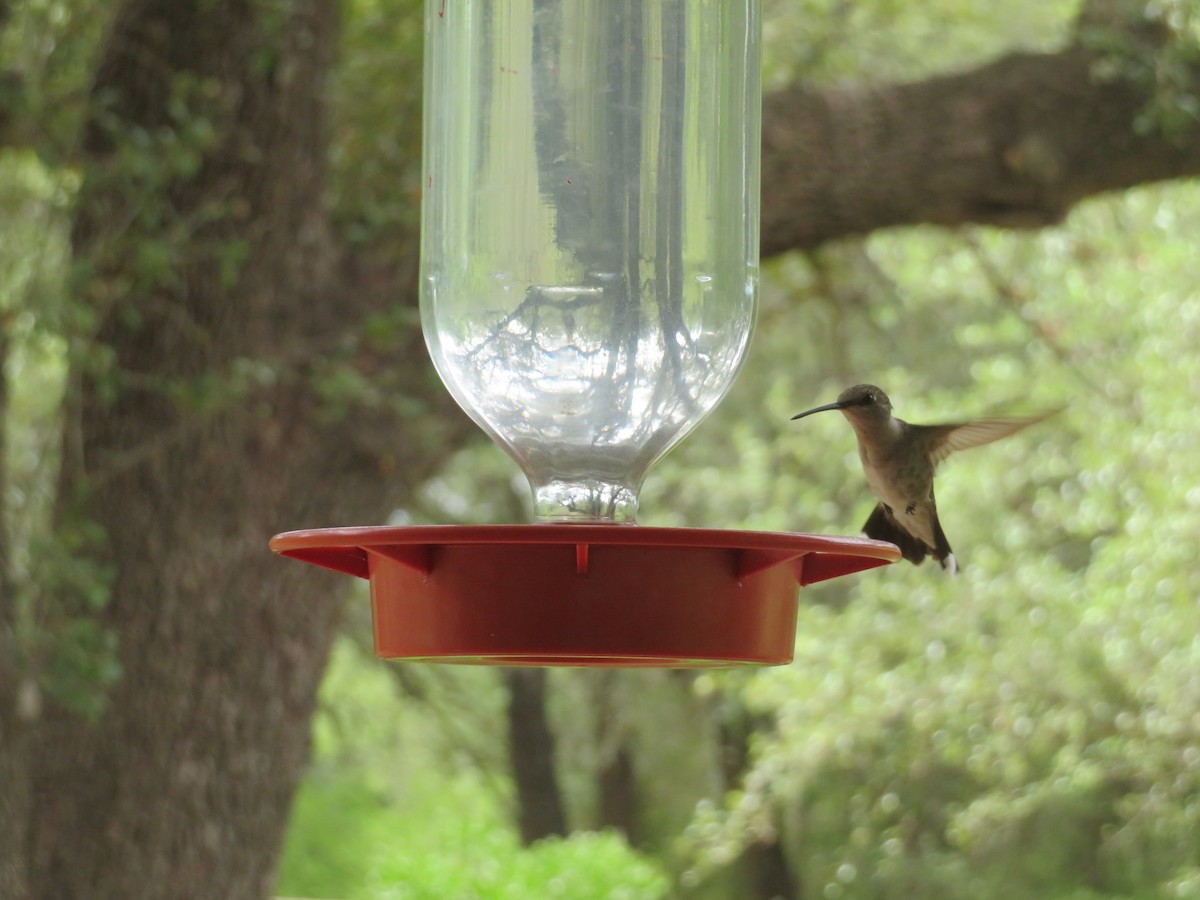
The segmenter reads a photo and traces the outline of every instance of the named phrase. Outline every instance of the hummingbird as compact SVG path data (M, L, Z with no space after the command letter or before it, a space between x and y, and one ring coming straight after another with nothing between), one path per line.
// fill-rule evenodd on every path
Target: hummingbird
M888 395L876 385L861 384L845 389L836 401L795 415L793 421L821 411L840 410L856 432L860 459L869 485L878 502L861 530L867 537L892 542L899 547L904 558L917 565L929 554L953 575L959 567L939 521L934 494L934 473L939 463L954 452L991 443L1055 415L1057 409L1022 418L994 417L931 425L912 425L894 416Z

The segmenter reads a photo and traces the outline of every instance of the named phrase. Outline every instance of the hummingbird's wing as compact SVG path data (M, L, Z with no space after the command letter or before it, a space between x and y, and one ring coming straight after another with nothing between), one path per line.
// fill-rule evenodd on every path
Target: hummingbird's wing
M984 445L1001 439L1048 418L1062 410L1054 409L1033 416L1014 418L999 417L985 418L959 423L947 423L936 425L910 425L911 433L919 440L926 442L930 461L934 467L954 452Z

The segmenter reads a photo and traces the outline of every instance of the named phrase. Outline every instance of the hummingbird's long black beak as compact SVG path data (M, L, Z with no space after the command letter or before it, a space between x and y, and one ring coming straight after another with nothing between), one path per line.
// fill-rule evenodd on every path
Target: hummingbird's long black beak
M833 402L806 411L798 414L792 417L792 421L823 411L836 410L845 409L845 404L838 402Z

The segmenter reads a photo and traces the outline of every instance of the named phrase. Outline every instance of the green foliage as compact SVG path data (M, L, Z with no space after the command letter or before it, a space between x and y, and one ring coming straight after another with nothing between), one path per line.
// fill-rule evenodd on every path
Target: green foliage
M1200 98L1193 86L1196 65L1200 60L1200 4L1193 0L1153 0L1153 2L1096 4L1096 12L1079 30L1079 41L1101 53L1092 74L1099 80L1123 79L1149 91L1151 98L1134 125L1140 133L1157 132L1169 138L1181 136L1200 121Z
M820 83L911 80L945 70L979 64L981 59L1016 50L1050 50L1067 42L1079 0L1054 0L1042 3L994 4L946 0L934 3L913 4L902 0L867 0L861 3L844 0L765 0L764 7L765 86L778 87L800 81Z
M388 2L377 0L351 0L343 5L343 64L338 67L331 87L334 122L331 150L333 203L345 235L363 251L395 252L397 242L412 234L419 216L423 18L423 0Z
M69 514L70 502L57 496L66 360L64 333L72 319L63 276L68 260L67 217L79 182L72 170L52 171L31 151L9 151L0 156L0 205L15 214L0 219L0 326L5 330L5 372L9 400L4 428L5 454L0 508L7 540L8 579L14 591L13 626L26 675L37 679L46 695L77 714L93 718L103 710L107 689L120 674L115 638L95 618L108 601L114 572L97 558L105 539L93 522ZM55 503L63 512L54 520Z
M77 181L70 173L56 174L44 167L32 152L0 153L0 207L13 213L0 219L0 323L8 356L4 361L8 390L8 419L3 424L7 469L0 480L5 489L2 510L11 546L10 563L14 568L13 576L19 585L28 581L31 562L30 544L47 532L57 470L60 410L65 374L65 345L58 331L66 304L60 275L68 258L66 213Z
M613 834L579 832L566 839L549 839L521 851L513 834L500 823L474 820L440 823L435 819L423 834L430 842L425 846L409 843L380 870L380 881L387 885L371 895L382 900L440 900L445 897L520 900L533 896L566 900L590 900L607 897L616 900L653 900L664 895L668 881L651 861L637 856L622 839Z
M729 401L650 480L642 499L648 521L855 533L871 505L848 426L837 415L792 424L787 417L862 379L885 385L903 417L919 423L983 412L997 402L1022 411L1068 403L1068 411L1020 437L952 459L938 476L943 522L965 568L958 579L903 563L804 592L793 666L761 672L740 690L741 701L776 724L758 737L753 768L723 805L704 807L689 832L697 878L728 863L755 835L780 833L803 883L829 897L1196 896L1200 849L1200 756L1197 746L1200 576L1190 561L1200 525L1200 472L1193 463L1200 430L1192 400L1200 386L1200 305L1192 288L1200 274L1189 236L1200 224L1200 192L1177 185L1087 204L1064 227L1029 236L978 230L958 235L926 230L885 235L773 266L753 356ZM725 676L709 673L699 685L721 685Z
M94 618L76 616L64 619L49 643L49 656L39 672L41 687L45 695L78 716L94 720L102 713L107 703L107 690L120 678L121 670L117 656L118 644L115 635Z
M494 671L401 666L399 678L383 664L367 659L344 638L337 646L322 692L322 711L315 720L316 761L295 803L277 891L289 895L399 900L550 897L570 900L659 898L666 891L667 879L655 862L632 851L620 836L586 831L521 849L509 813L509 785L500 759L489 759L487 747L503 746L503 735L494 732L502 701ZM489 743L468 753L475 727ZM406 684L407 700L397 696L399 684Z
M77 715L94 719L104 711L108 690L121 675L116 636L102 623L102 612L111 599L116 572L104 559L106 536L102 528L64 500L64 510L52 524L46 509L37 509L38 527L28 532L17 532L21 542L13 542L17 561L12 570L16 590L15 631L24 660L29 663L29 676L36 678L44 694Z
M102 35L118 5L104 0L24 0L5 4L9 17L0 30L0 60L4 72L18 76L19 91L14 103L16 116L20 121L15 130L32 145L47 164L56 167L69 164L75 154L80 129L87 106L87 89L91 79L91 69Z

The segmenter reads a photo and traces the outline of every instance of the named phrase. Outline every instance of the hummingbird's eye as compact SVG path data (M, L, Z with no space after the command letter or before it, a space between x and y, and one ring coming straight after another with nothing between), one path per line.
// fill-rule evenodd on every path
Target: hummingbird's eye
M865 405L870 405L876 403L876 396L872 393L867 393L864 397L864 401L863 401Z

